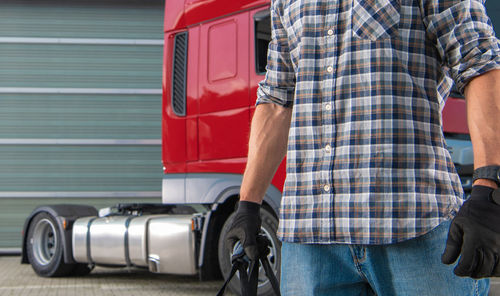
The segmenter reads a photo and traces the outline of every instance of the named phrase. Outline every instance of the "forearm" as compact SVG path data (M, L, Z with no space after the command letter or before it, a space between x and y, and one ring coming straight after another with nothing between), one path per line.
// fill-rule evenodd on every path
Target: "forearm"
M500 165L500 70L493 70L475 78L469 83L465 90L465 94L467 105L468 122L473 148L474 164L474 168L490 165ZM493 181L483 179L479 179L473 184L478 185L484 185L492 187L497 187Z
M252 120L249 144L248 158L246 167L240 192L240 200L261 203L267 189L272 180L276 170L286 154L288 134L292 112L291 108L287 108L274 104L262 104L257 106Z

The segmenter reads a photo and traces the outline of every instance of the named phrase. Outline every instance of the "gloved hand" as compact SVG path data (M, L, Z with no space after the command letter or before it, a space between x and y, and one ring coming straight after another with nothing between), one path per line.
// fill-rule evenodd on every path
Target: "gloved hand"
M500 276L499 256L500 254L500 205L494 202L500 197L500 189L496 190L493 197L494 189L484 186L473 186L471 196L462 206L457 215L453 220L448 235L445 251L442 256L442 262L445 264L452 264L461 255L459 262L455 268L454 273L459 276L466 276L474 278L479 278L496 276Z
M240 240L246 255L252 260L258 259L259 251L257 241L257 237L260 231L261 227L260 208L260 204L252 202L240 201L236 214L226 237L226 242L231 252L235 243Z

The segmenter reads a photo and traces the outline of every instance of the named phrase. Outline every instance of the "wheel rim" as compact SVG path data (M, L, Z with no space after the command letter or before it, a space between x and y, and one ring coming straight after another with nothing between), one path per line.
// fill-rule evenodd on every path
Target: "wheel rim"
M270 252L269 253L267 257L273 271L274 272L276 273L277 267L277 246L268 230L264 228L261 228L260 234L265 236L271 243L269 247ZM260 287L266 285L269 281L269 280L265 274L265 271L261 264L259 267L258 287Z
M36 224L32 240L33 250L33 254L38 263L42 265L46 265L50 263L55 254L58 242L57 238L55 225L48 219L42 219Z

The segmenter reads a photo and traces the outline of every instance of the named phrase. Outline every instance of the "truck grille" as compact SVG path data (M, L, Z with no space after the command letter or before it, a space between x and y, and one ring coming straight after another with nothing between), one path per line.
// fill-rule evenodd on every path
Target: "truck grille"
M176 35L174 41L174 47L172 77L172 107L175 114L179 116L186 116L186 76L187 58L188 36L188 32L182 32L177 34Z

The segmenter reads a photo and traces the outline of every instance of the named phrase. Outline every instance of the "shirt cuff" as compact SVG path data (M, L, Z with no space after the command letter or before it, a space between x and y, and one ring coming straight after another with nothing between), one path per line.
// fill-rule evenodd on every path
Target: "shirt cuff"
M463 95L465 88L470 81L474 78L481 75L486 73L492 70L500 69L500 56L497 55L496 57L492 59L477 63L472 67L469 68L462 72L460 76L456 81L456 86L458 91Z
M293 107L293 101L295 89L293 88L283 88L273 87L267 86L261 83L257 91L257 98L256 105L267 103L273 103L285 107Z

